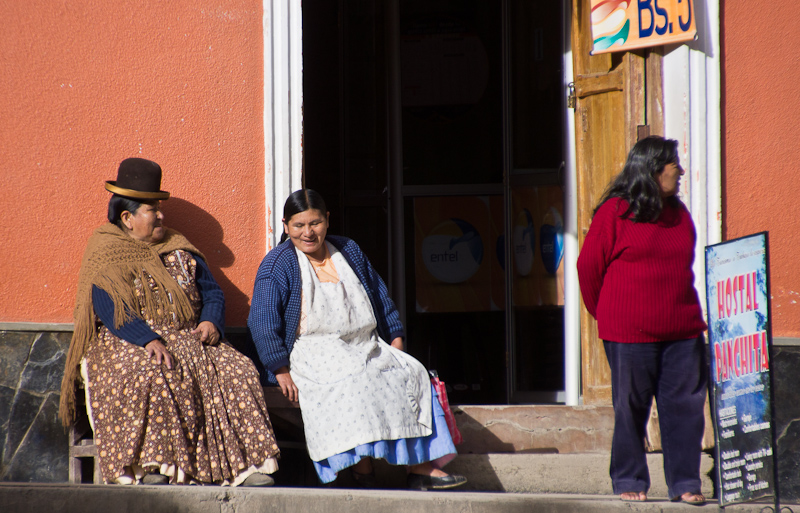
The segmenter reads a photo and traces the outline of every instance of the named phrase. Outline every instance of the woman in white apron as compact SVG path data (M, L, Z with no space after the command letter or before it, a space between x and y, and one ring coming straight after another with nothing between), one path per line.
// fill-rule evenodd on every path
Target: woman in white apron
M309 453L322 483L332 482L340 470L350 467L358 486L373 487L375 483L371 458L383 458L391 464L408 466L408 487L416 489L446 489L466 483L465 477L446 473L440 468L455 457L456 453L439 403L423 365L403 351L403 327L385 284L356 243L347 238L327 235L329 213L320 194L304 188L293 193L284 206L284 236L281 244L267 254L258 270L248 324L261 360L268 372L268 380L280 386L285 396L300 403Z

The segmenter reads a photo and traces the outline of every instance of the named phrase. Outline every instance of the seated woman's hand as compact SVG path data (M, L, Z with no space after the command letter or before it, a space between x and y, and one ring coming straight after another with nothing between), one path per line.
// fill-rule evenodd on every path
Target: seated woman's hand
M393 339L390 345L393 347L402 351L404 351L404 345L403 338L401 337L395 337L397 338Z
M200 335L200 341L208 345L214 346L218 344L220 340L220 335L215 325L209 321L203 321L198 324L198 326L190 332L195 335Z
M299 398L298 390L289 372L288 367L284 366L277 370L275 373L276 378L284 396L292 402L297 402Z
M165 364L169 370L173 368L173 363L171 354L169 353L167 349L159 339L154 339L146 344L144 347L148 354L149 359L155 357L156 363L158 365Z

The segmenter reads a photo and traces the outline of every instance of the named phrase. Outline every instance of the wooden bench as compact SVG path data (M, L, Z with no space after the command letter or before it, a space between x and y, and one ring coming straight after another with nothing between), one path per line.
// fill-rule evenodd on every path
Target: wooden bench
M68 435L69 448L68 453L69 466L68 471L69 483L78 484L85 482L91 482L95 484L102 484L99 466L95 464L97 457L97 450L93 438L93 434L86 410L84 389L81 387L76 391L75 420L69 428Z
M68 453L69 461L68 479L71 484L87 483L102 484L102 479L97 461L97 450L85 406L85 394L82 388L76 392L76 419L69 429L68 437L69 449ZM286 439L278 439L278 444L281 449L306 449L302 418L298 403L289 401L282 393L279 387L264 387L264 396L270 418L277 437L279 433Z

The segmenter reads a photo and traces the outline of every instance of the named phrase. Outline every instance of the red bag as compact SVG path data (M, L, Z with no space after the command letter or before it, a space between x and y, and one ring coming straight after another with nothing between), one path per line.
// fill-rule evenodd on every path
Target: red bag
M440 404L444 412L446 422L454 445L457 445L463 442L463 438L456 424L455 418L448 401L445 383L439 379L436 371L430 371L431 378L431 382L437 393Z

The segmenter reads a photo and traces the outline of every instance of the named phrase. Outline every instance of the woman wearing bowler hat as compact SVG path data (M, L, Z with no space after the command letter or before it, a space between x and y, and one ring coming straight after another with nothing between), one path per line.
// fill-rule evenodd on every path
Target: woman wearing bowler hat
M113 193L108 206L108 224L98 227L88 241L79 276L73 335L62 384L61 417L65 426L73 420L75 404L75 382L80 374L85 385L87 411L94 430L101 473L106 483L185 483L266 486L274 483L269 474L277 470L278 451L256 370L251 361L224 342L224 297L200 251L181 234L165 227L159 201L168 199L170 193L160 190L162 170L156 162L132 157L121 162L116 181L106 181L106 189Z

